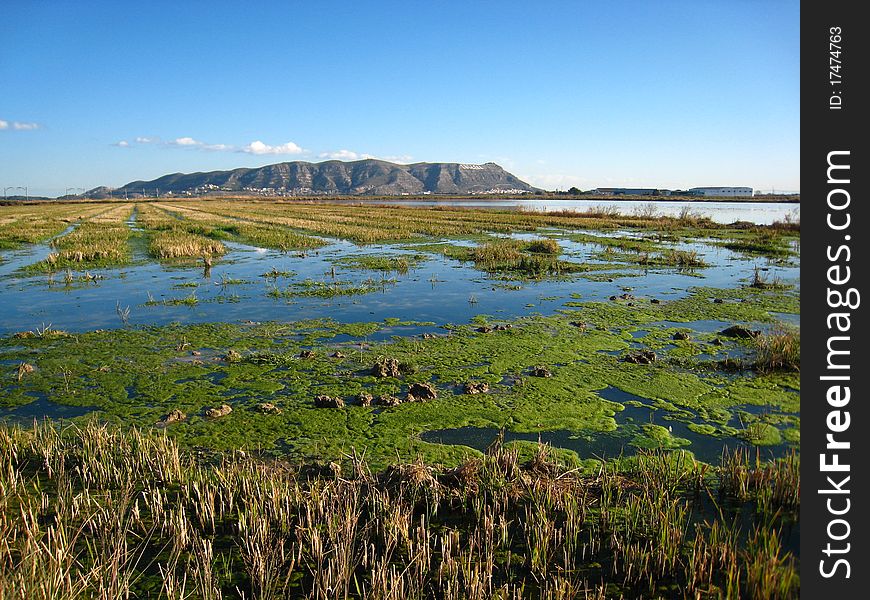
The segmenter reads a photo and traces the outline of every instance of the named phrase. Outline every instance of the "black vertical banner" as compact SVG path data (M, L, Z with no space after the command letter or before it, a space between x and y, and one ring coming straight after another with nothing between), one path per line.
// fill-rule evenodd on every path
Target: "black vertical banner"
M867 327L870 296L866 283L870 251L870 219L866 210L868 170L868 107L866 54L868 35L865 22L857 12L862 3L816 2L801 5L801 305L803 338L801 368L801 586L803 598L866 598L870 592L870 533L867 526L870 503L870 411L867 406L870 377Z

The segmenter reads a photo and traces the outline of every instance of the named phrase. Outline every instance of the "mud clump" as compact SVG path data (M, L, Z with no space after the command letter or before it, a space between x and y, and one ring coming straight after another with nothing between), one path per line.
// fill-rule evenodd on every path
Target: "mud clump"
M648 350L639 351L631 353L624 358L624 362L635 364L648 365L656 361L657 357L654 351Z
M494 327L495 332L496 331L504 331L512 329L513 326L510 324L499 324Z
M214 408L209 408L205 410L205 416L213 419L223 417L231 413L233 408L227 404L223 404L219 407Z
M753 330L741 325L733 325L721 331L720 334L729 337L733 337L745 339L749 339L758 337L762 333L758 330Z
M486 382L466 382L463 389L465 394L471 395L485 393L489 391L489 384Z
M225 362L230 363L239 363L242 359L242 355L237 351L232 349L227 351L225 355L222 357Z
M161 427L166 427L174 423L181 422L187 419L187 415L182 411L178 409L173 409L166 415L156 423L156 426Z
M264 402L256 404L256 409L263 414L278 415L282 414L283 410L280 408L269 402Z
M412 402L415 401L423 401L435 399L437 398L437 393L435 387L428 383L414 383L409 386L408 395L408 401Z
M661 302L659 299L655 298L654 298L650 300L651 304L660 304Z
M552 373L547 367L543 366L535 366L530 372L531 376L538 377L547 378L552 377Z
M310 350L302 350L299 355L300 360L301 359L312 359L316 357L316 353L314 351Z
M339 397L333 397L326 395L317 395L314 400L316 407L321 408L343 408L345 404L343 399Z
M401 400L397 397L389 395L383 394L385 395L379 395L375 400L375 404L379 406L389 407L393 407L397 406L401 404Z
M481 326L475 329L475 331L481 333L490 333L493 329L487 326Z
M346 358L346 355L340 351L336 351L330 356L333 358L339 359L343 359Z
M677 332L673 334L672 339L676 341L686 341L690 340L690 335L686 332Z
M357 397L357 403L361 406L367 407L371 406L374 400L373 396L366 392L361 392Z
M398 360L391 358L379 358L373 366L371 370L371 374L378 378L391 377L397 378L401 376L400 366Z

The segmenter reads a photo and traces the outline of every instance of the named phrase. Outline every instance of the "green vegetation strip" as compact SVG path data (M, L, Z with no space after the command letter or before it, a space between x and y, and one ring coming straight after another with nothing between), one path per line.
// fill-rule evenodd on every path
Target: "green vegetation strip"
M46 259L28 267L29 270L52 272L64 269L78 269L124 265L130 261L131 255L128 239L130 235L130 228L122 224L89 222L81 224L68 234L53 240L51 244L56 251L51 253Z

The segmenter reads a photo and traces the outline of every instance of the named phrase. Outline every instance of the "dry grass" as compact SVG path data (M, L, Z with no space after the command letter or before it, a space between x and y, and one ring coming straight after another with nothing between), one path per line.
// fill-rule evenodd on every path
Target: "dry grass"
M177 598L434 598L445 599L623 597L657 597L679 587L686 597L796 598L798 583L794 558L783 549L776 527L756 530L745 547L738 541L737 520L727 515L690 527L692 503L705 496L712 477L722 481L718 494L762 505L764 524L776 524L786 512L796 518L799 481L794 462L752 464L743 456L729 456L720 471L663 454L641 455L631 470L616 473L607 468L588 476L562 466L544 447L523 467L515 450L495 444L483 458L470 458L453 470L421 462L400 463L382 473L372 473L355 453L339 464L288 464L232 453L204 459L183 453L169 437L93 424L61 430L44 423L28 430L0 426L0 597L38 599L83 597L120 598L146 596Z
M185 231L171 230L156 232L151 238L148 248L151 255L159 259L167 259L220 256L228 252L223 242Z
M127 242L130 231L125 225L112 222L101 222L89 221L81 224L74 230L67 235L54 239L51 244L57 251L46 259L45 263L54 269L77 263L100 262L116 264L126 262L129 258L129 248Z
M796 329L778 329L768 333L759 335L752 340L756 353L754 366L758 370L765 372L782 370L789 371L800 371L800 331Z

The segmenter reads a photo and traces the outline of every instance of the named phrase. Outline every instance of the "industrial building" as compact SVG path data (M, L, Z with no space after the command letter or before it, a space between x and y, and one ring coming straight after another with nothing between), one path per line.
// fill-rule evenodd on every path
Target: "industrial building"
M749 197L753 196L753 188L749 187L696 187L688 190L689 195L720 197Z

